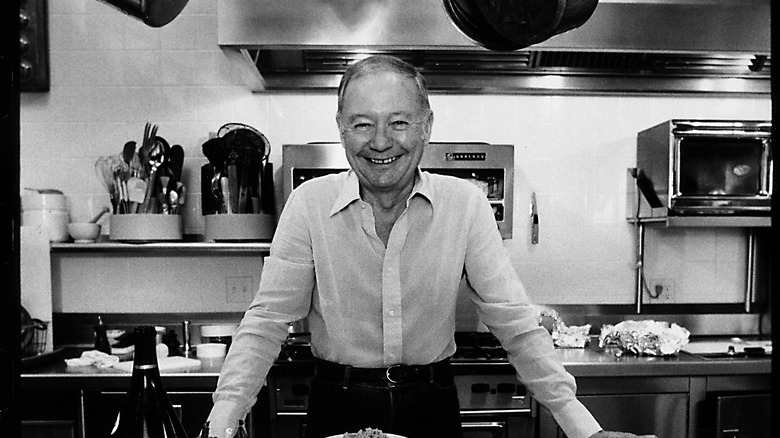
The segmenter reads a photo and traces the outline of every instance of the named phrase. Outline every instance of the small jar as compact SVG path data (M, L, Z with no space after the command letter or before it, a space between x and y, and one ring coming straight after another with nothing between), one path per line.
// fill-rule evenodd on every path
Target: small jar
M70 221L70 217L67 205L67 199L64 194L51 192L42 193L37 191L27 190L22 198L22 225L34 227L39 226L43 234L52 242L65 242L69 237L67 226Z

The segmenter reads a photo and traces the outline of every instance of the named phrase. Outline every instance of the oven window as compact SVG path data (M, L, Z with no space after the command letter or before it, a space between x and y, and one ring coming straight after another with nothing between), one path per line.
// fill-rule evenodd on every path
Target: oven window
M758 139L708 138L684 137L679 142L679 166L678 170L679 192L682 196L755 196L762 190L762 171L764 151L764 142Z

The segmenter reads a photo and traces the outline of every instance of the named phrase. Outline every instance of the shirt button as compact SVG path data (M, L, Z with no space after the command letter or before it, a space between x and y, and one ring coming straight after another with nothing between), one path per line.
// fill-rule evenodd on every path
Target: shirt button
M390 316L395 316L395 312L394 310L390 310L389 313Z

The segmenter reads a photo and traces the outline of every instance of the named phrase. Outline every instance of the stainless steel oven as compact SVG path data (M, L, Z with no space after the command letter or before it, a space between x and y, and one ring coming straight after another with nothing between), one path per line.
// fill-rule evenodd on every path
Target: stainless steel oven
M532 413L532 401L522 385L515 379L513 374L494 375L479 373L477 374L456 374L455 379L461 405L461 418L463 438L531 438L535 436L535 417ZM310 375L283 374L269 377L268 384L271 391L271 420L272 438L297 438L306 436L306 414Z
M426 148L420 166L425 171L459 177L468 180L482 189L492 207L498 228L503 238L508 239L512 237L513 208L513 178L514 146L482 143L430 143ZM350 168L343 147L337 143L310 143L306 144L283 145L283 188L285 201L293 189L306 180L331 173L340 172Z
M637 183L652 208L663 208L670 215L770 215L773 166L771 132L771 121L723 120L690 120L674 119L637 133ZM640 217L648 216L650 212L640 212Z
M518 381L514 371L507 361L506 354L492 334L479 332L456 332L455 339L458 348L451 360L459 399L463 438L530 438L536 436L537 408L526 388ZM311 352L307 343L308 335L297 335L286 342L278 360L287 366L274 367L268 378L268 387L270 392L271 438L295 438L306 437L306 418L307 400L313 368Z

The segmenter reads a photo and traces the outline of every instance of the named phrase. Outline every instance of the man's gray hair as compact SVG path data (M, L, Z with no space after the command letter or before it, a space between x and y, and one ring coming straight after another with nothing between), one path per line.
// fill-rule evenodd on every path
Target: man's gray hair
M430 112L430 106L427 86L423 75L411 65L398 58L388 55L375 55L361 60L347 68L341 80L338 90L337 120L341 113L343 106L344 93L348 85L352 80L368 74L380 71L387 72L393 72L414 80L417 86L418 96L420 102L424 110Z

